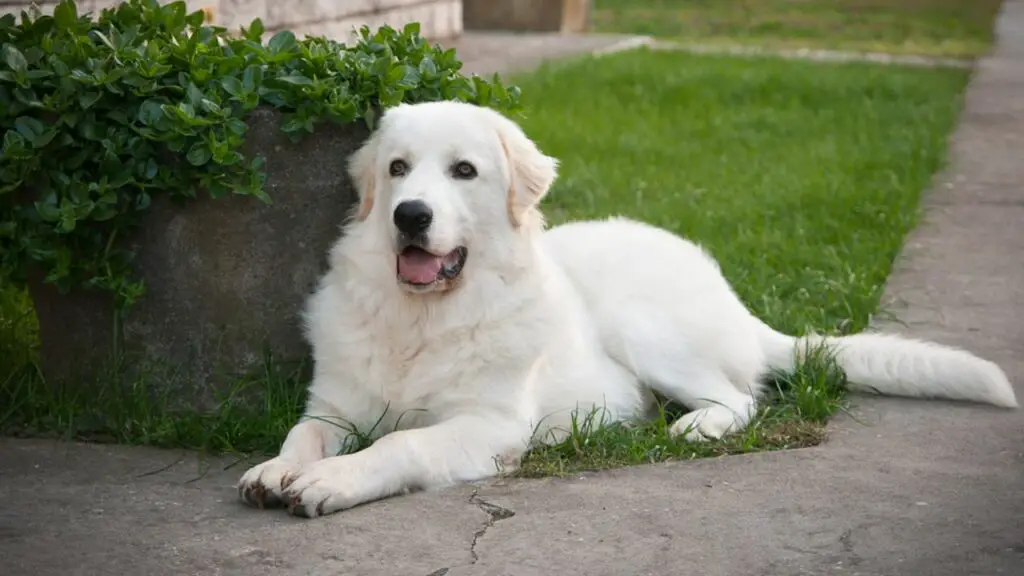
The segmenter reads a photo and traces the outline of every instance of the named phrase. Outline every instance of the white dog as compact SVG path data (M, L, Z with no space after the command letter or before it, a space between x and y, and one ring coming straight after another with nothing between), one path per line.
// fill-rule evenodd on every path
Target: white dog
M559 441L575 414L599 409L607 422L646 418L655 402L652 389L694 410L673 423L672 432L697 441L743 429L753 414L765 374L772 370L792 370L806 344L824 343L833 349L853 388L894 395L952 398L1016 407L1014 391L999 366L960 350L878 334L798 339L778 333L752 315L733 292L713 259L699 247L666 231L624 219L566 224L546 231L537 206L555 178L557 161L543 154L514 122L490 109L452 101L399 106L385 113L376 132L351 160L350 171L360 193L360 205L330 255L330 269L309 302L306 318L316 366L305 415L290 431L278 456L247 471L238 486L242 499L259 506L283 502L292 513L315 517L402 492L476 480L514 469L532 441ZM373 434L376 442L359 452L337 455L353 448L352 428Z

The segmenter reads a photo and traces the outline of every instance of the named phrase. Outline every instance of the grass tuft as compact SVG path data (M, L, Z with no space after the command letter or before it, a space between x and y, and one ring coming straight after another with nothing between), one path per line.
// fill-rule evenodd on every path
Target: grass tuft
M0 384L0 434L22 437L59 437L83 441L146 445L169 448L184 448L217 453L272 453L298 419L304 404L306 389L303 367L285 369L267 357L259 373L235 381L229 389L214 393L211 410L197 411L181 401L172 390L161 385L153 385L152 374L129 379L113 373L101 374L92 380L53 385L46 382L33 364L11 372Z
M598 411L574 416L567 438L553 445L537 444L527 453L517 474L524 477L563 476L574 473L671 460L682 460L806 447L818 444L825 439L827 419L845 405L844 395L845 375L835 362L835 358L827 348L819 347L807 351L804 360L792 374L775 376L771 380L769 393L746 429L719 441L689 442L680 437L673 438L669 433L672 423L687 411L674 403L661 402L656 417L646 421L628 424L604 422Z
M597 31L647 35L691 43L731 45L754 45L771 48L816 48L957 58L975 58L987 52L993 42L993 22L1003 0L610 0L595 0L594 24Z

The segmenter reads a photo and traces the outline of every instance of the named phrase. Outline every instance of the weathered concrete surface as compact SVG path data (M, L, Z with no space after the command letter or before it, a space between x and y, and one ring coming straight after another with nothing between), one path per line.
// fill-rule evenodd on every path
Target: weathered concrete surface
M552 574L617 575L781 576L843 574L869 576L1024 575L1024 412L938 402L862 399L853 418L838 418L827 445L805 450L633 468L560 480L500 482L391 499L314 521L291 519L282 512L249 510L236 502L232 486L245 464L224 471L221 459L200 478L195 455L153 450L73 445L50 441L0 441L0 563L4 576L75 574L163 574L541 575ZM967 347L1001 363L1024 396L1024 112L1024 0L1006 3L999 50L982 64L968 95L967 109L953 143L954 161L930 197L928 218L908 244L888 294L907 326L900 331ZM170 469L139 477L183 459Z
M362 122L341 126L326 124L314 135L294 142L280 130L281 114L271 108L260 108L250 114L245 156L266 158L266 191L274 203L267 205L252 196L227 195L212 201L204 191L182 208L165 195L155 197L139 228L126 242L136 253L137 274L146 284L146 294L124 315L124 351L133 364L156 365L158 382L190 382L188 391L209 392L205 386L237 379L237 374L262 366L265 348L287 361L302 361L309 352L302 335L300 315L307 298L326 267L326 255L358 197L346 171L346 159L369 135ZM108 295L88 292L59 295L54 287L33 282L30 287L40 325L42 366L49 378L81 377L86 366L98 366L111 357L112 302ZM182 402L195 406L190 397L181 397ZM177 373L165 374L169 364Z
M231 460L217 460L202 465L196 455L153 450L64 444L58 441L0 441L0 496L24 502L0 511L0 572L6 576L82 575L301 574L427 574L438 568L470 562L469 541L489 516L466 500L471 492L439 498L423 495L352 510L337 524L302 522L278 510L262 512L239 505L232 485L245 468L241 466L224 470Z

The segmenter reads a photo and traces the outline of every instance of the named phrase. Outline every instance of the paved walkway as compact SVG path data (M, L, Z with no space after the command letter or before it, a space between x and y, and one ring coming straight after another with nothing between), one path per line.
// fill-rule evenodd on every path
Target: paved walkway
M503 76L514 73L533 69L545 62L584 55L606 53L636 47L647 42L647 37L607 34L522 34L506 32L485 32L473 31L453 40L439 42L444 46L455 48L464 65L461 71L465 74L477 74L487 76L497 72Z
M974 62L965 59L894 54L871 52L857 52L823 49L801 48L768 48L759 46L689 43L670 42L640 37L633 41L636 44L649 46L653 49L682 51L698 54L714 54L744 56L771 56L788 59L809 60L828 62L863 62L909 66L971 68Z
M315 521L293 519L280 512L250 510L237 503L232 485L243 469L224 460L209 461L201 471L195 454L41 441L0 440L0 573L11 576L240 574L409 575L609 575L782 576L840 574L872 576L1024 575L1024 410L1011 412L970 405L865 398L857 404L857 419L838 418L827 445L804 450L641 467L555 480L494 483L390 499ZM910 334L968 347L1002 364L1024 398L1024 0L1009 0L999 24L999 48L979 65L952 148L953 162L929 197L927 222L911 237L888 293Z
M791 59L833 62L848 62L852 61L907 66L970 68L974 63L963 59L800 48L766 48L758 46L714 44L684 43L661 40L646 36L606 34L569 34L547 33L525 34L498 31L491 32L471 31L456 39L439 42L446 47L454 47L464 62L462 72L489 75L495 72L505 75L533 69L545 62L583 55L599 55L643 47L655 50L676 51L703 54L758 57L765 56Z

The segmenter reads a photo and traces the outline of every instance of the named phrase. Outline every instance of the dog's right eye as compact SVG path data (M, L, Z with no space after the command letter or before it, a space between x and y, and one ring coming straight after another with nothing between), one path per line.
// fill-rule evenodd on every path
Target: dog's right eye
M389 173L391 177L399 177L403 176L407 173L408 169L408 165L405 161L400 159L396 159L391 162L389 166Z

